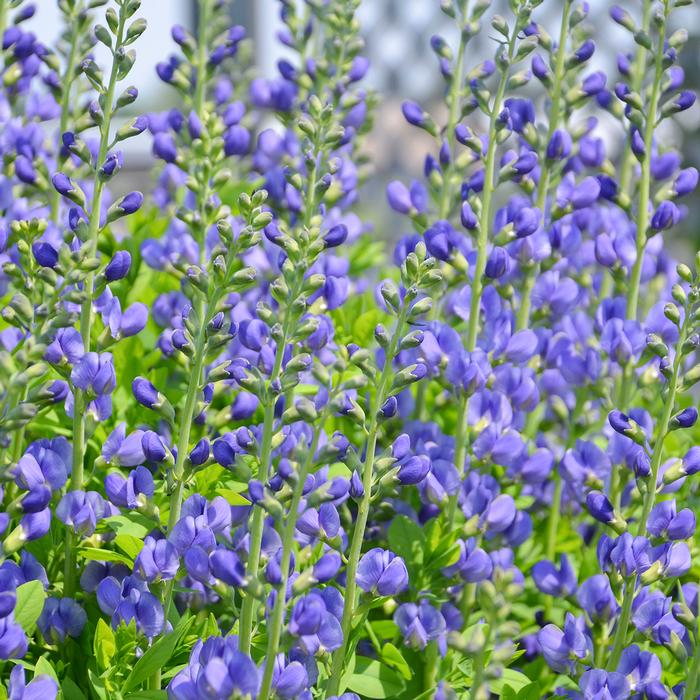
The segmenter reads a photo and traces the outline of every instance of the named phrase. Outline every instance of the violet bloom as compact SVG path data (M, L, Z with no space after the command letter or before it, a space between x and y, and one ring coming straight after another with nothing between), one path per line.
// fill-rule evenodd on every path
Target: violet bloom
M665 693L661 682L662 666L658 657L653 652L641 650L638 645L632 645L623 650L617 671L626 677L630 685L630 690L637 693L646 693L649 698L663 698L667 695L654 692L660 690Z
M396 595L406 589L408 585L408 574L403 560L392 552L377 547L370 550L362 557L359 563L357 573L357 583L363 591L377 594L381 596L389 596Z
M9 677L8 694L7 693L8 700L56 700L58 693L58 685L55 679L45 674L35 675L29 683L26 683L25 672L25 667L18 663L12 670Z
M101 610L106 614L111 615L112 626L116 628L122 622L128 624L131 620L135 620L137 629L149 639L154 638L162 632L166 623L163 607L158 598L151 594L145 582L133 576L128 576L121 583L112 577L107 577L100 582L97 589L97 600Z
M592 653L592 642L585 625L583 618L577 618L567 612L563 631L553 624L548 624L538 632L537 637L545 659L551 668L560 673L573 673L577 661L581 661Z
M44 478L54 491L63 487L71 470L72 458L72 446L65 437L60 436L52 439L42 438L30 444L27 448L25 456L31 456L39 467Z
M580 687L583 692L583 700L598 700L604 698L607 700L627 700L630 696L630 691L628 681L622 673L616 672L610 672L600 669L590 669L582 674L580 681Z
M108 464L116 466L136 466L145 460L142 442L144 432L141 430L137 430L126 436L126 423L120 423L107 438L102 448L102 458Z
M577 581L575 573L572 568L566 555L562 553L559 570L552 562L546 560L538 562L533 566L532 575L535 584L539 590L548 595L559 597L565 597L571 595L576 591L577 585Z
M293 700L301 696L301 694L309 686L309 676L306 667L299 661L295 661L285 662L284 654L278 654L274 662L274 667L272 681L272 685L276 696L282 700Z
M223 547L219 547L210 553L208 561L210 573L215 578L230 586L241 587L245 584L245 568L243 563L235 552L229 549Z
M149 583L172 579L176 576L180 562L178 552L172 543L165 539L156 539L148 535L144 541L144 545L134 561L134 572Z
M577 596L578 601L582 608L587 614L590 620L594 622L611 620L617 615L619 608L615 597L612 591L608 577L604 574L597 574L586 579L581 585L578 591Z
M106 476L104 481L106 495L115 506L132 509L144 506L154 493L154 481L151 473L145 466L139 466L130 472L127 478L116 472L112 472Z
M8 616L0 618L0 659L5 660L13 658L22 658L26 654L28 647L28 640L21 626L14 621L12 613Z
M89 391L96 395L110 394L116 386L116 378L111 353L103 353L89 352L82 356L75 365L71 374L71 380L76 387L85 391Z
M74 532L82 536L91 536L94 532L98 521L119 512L97 492L93 491L86 492L77 490L68 492L63 496L56 509L56 517L66 525L72 527Z
M168 686L168 699L173 700L192 700L197 697L206 700L227 700L232 697L253 698L257 695L260 681L258 669L252 659L238 650L238 639L233 636L223 637L211 637L204 641L198 641L193 647L187 666L176 674Z
M50 597L46 600L37 624L45 640L54 645L64 641L67 635L76 639L81 633L87 621L87 616L83 608L73 598L62 598Z
M696 522L694 513L687 507L676 513L676 504L674 499L658 503L652 510L649 515L647 526L648 531L656 537L674 540L682 540L690 538L694 534Z
M446 623L443 615L426 601L421 601L419 605L408 603L401 605L396 611L393 618L406 642L411 647L422 651L430 641L439 640L446 633Z
M59 365L67 364L72 365L79 361L85 353L84 345L82 337L76 329L71 327L67 328L62 328L58 330L54 339L48 346L44 355L44 359L52 364Z
M131 256L129 252L125 250L117 251L105 268L104 273L107 282L111 282L119 280L125 277L129 272L131 264Z

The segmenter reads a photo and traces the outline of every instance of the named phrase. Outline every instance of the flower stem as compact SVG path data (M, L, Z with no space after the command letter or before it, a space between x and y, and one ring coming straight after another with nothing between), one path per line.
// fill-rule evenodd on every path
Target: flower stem
M613 648L606 667L608 671L616 670L626 643L627 631L629 624L635 589L635 576L630 576L625 581L624 586L623 603L621 611L613 641Z
M268 386L272 386L280 376L284 354L292 330L291 325L292 317L291 306L298 296L306 270L303 266L297 269L296 276L290 295L290 300L283 324L282 335L277 344L274 363ZM272 441L274 429L276 395L267 396L263 425L263 435L257 479L262 482L267 481L272 454ZM264 510L259 507L254 507L250 527L250 542L246 573L248 580L257 579L264 526ZM255 597L248 593L243 601L239 623L239 644L241 651L247 654L250 650L252 631L255 615ZM317 172L316 164L310 171L307 201L305 205L304 225L308 228L312 217L312 210L316 207L315 187Z
M60 154L62 135L66 130L71 110L71 100L72 88L75 78L75 71L78 55L79 31L71 31L68 58L65 71L62 77L61 109L58 130L58 154ZM60 210L61 197L58 191L54 189L51 196L51 208L50 221L57 223ZM68 18L74 25L77 20L80 6L76 4Z
M698 688L698 680L700 677L700 642L697 623L696 624L694 639L695 643L694 652L686 684L684 695L689 700L695 700Z
M294 541L294 535L298 518L298 512L306 477L310 470L318 445L326 415L326 409L321 414L318 427L316 427L308 453L297 475L292 498L287 515L282 541L281 580L277 588L277 593L273 610L268 627L268 644L265 661L265 667L260 691L258 695L258 700L267 700L271 689L275 659L278 652L279 644L286 611L286 593L289 574L289 569Z
M649 213L651 178L651 156L664 68L663 61L665 46L666 28L669 11L669 0L664 0L664 9L659 26L659 35L656 49L654 78L651 87L649 106L646 117L644 140L645 151L641 165L641 176L640 180L637 212L636 257L631 273L630 283L627 295L627 318L635 320L637 316L642 267L647 238L647 230L649 222Z
M470 37L465 31L461 31L457 55L455 62L455 73L452 79L448 98L449 106L448 120L445 129L445 139L448 145L450 154L450 164L446 170L440 196L438 211L438 219L444 219L449 216L451 203L451 180L450 175L453 167L455 138L454 131L460 116L460 94L464 77L464 58L466 47ZM461 13L462 19L465 20L468 6L468 0L462 0Z
M641 174L638 193L636 240L636 258L631 271L626 300L626 318L635 321L638 314L638 303L644 254L647 241L651 180L651 155L660 94L660 87L664 72L663 61L667 19L669 12L669 0L664 0L664 10L659 28L659 34L655 60L655 68L645 129L644 142L645 153L641 165ZM624 369L615 393L615 406L626 411L634 392L635 376L635 365L631 361ZM619 500L625 481L621 465L615 465L613 469L613 484L616 490L611 494L614 507L619 505ZM638 57L643 68L644 52L641 48ZM648 25L648 8L645 4L645 18ZM642 84L640 78L638 87Z
M687 336L689 323L689 313L687 309L680 332L675 354L672 373L668 386L668 394L664 399L664 408L659 424L659 431L651 458L651 472L647 480L647 490L644 497L642 512L638 521L637 536L645 536L647 529L647 521L655 501L659 473L663 452L664 443L669 431L669 422L674 409L680 370L682 362L682 348ZM613 647L607 668L615 671L625 645L629 622L630 612L635 591L634 578L629 576L625 584L622 612L614 638Z
M477 257L471 285L471 299L466 348L470 353L475 350L479 327L480 304L483 290L483 277L486 265L488 241L488 235L491 225L491 213L492 199L495 188L495 169L498 146L497 137L497 122L508 81L508 67L502 69L489 120L488 142L481 210L479 218L479 230L477 242ZM461 478L463 474L468 436L466 422L469 398L465 395L461 398L458 411L455 440L455 464ZM450 496L447 513L448 527L452 529L457 509L458 493ZM508 56L508 66L512 62L516 45L516 39L519 27L516 21L509 43Z
M117 51L122 47L126 18L124 11L120 8L119 17L111 68L104 104L104 120L100 127L100 142L95 169L92 204L89 220L86 257L94 257L97 249L97 241L100 229L101 206L105 183L99 174L99 170L107 155L116 86L118 81L118 66ZM84 484L84 459L86 430L85 417L87 398L83 391L74 386L72 466L70 485L70 490L81 490ZM80 331L85 351L89 353L91 345L91 332L93 317L94 271L90 271L85 281L85 299L81 307L80 320ZM72 596L75 589L75 563L72 544L72 536L67 527L65 543L64 596Z
M631 144L631 138L628 133L625 145L625 149L622 158L621 171L619 186L622 193L627 195L630 184L630 180L634 159ZM630 84L631 89L635 92L639 92L640 88L645 72L645 64L646 50L640 46L637 51L631 71ZM643 5L641 31L648 34L651 9L651 0L643 0Z
M478 697L478 693L483 682L485 669L486 652L491 640L492 630L492 625L488 623L483 643L478 650L474 663L474 671L473 682L470 690L469 699L474 700Z
M354 527L346 571L346 587L342 620L343 641L341 645L333 654L330 675L326 689L326 696L336 695L340 684L343 668L348 652L349 641L356 604L356 576L369 512L374 461L377 444L379 424L378 417L379 411L385 400L389 381L392 373L391 364L406 322L409 304L404 303L397 321L390 343L376 393L368 435L365 459L362 478L364 492L359 505Z
M545 149L559 125L561 116L562 88L565 71L566 41L572 0L564 0L559 41L557 49L552 98L550 109L549 124L545 145ZM538 263L534 262L525 270L520 305L516 320L516 330L521 330L528 325L531 306L531 296L539 267ZM546 201L550 187L552 172L552 162L545 158L541 168L536 205L542 215L544 223Z

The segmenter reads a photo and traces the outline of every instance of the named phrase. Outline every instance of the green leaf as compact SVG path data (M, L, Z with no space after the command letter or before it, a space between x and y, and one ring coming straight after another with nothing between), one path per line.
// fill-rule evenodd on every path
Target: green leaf
M94 694L101 700L109 700L107 694L104 684L104 682L93 670L89 668L88 671L88 676L90 680L91 688Z
M538 682L532 682L526 686L519 691L517 695L518 700L539 700L542 696L541 688Z
M118 562L124 564L131 568L133 561L128 557L115 551L97 548L88 547L84 547L77 550L79 556L88 560Z
M524 674L511 668L505 668L499 678L490 682L490 688L492 692L498 695L503 695L505 688L509 687L519 695L521 690L532 684L532 680Z
M125 553L125 555L129 557L131 561L135 560L143 547L144 543L142 539L126 534L120 534L115 537L114 541L114 545Z
M394 668L399 671L406 680L410 680L413 674L411 669L408 663L403 656L398 648L393 643L387 643L382 647L381 656L383 661Z
M180 639L186 632L194 618L183 618L181 623L170 633L163 636L148 649L136 663L127 678L122 689L125 693L132 690L158 670L164 667L171 658Z
M111 660L116 652L116 643L113 631L109 625L101 618L100 618L97 624L94 639L93 647L95 656L99 666L103 670L107 669L110 665Z
M365 697L378 700L397 697L403 690L405 685L401 677L387 666L378 661L357 655L354 671L348 680L348 689Z
M42 656L37 659L34 670L34 678L40 675L44 675L48 676L52 678L58 682L58 677L54 668L50 661L46 658Z
M118 515L107 518L102 521L106 526L118 534L123 534L132 536L141 540L154 529L155 523L149 518L137 512L132 511L126 515Z
M14 611L14 616L15 620L22 628L27 635L31 635L34 629L37 620L43 609L44 603L46 596L42 583L36 580L32 580L18 587L16 593L16 603Z
M388 541L390 549L395 553L403 558L409 572L417 573L423 563L423 553L425 545L425 537L420 526L406 516L400 515L393 519L388 531Z
M145 690L132 693L126 696L125 700L159 700L163 698L167 698L167 692L164 690Z
M81 689L77 685L74 681L67 677L61 682L61 691L62 691L64 700L87 700Z
M233 490L224 488L217 489L216 494L224 498L231 506L245 506L250 505L250 501L239 493Z

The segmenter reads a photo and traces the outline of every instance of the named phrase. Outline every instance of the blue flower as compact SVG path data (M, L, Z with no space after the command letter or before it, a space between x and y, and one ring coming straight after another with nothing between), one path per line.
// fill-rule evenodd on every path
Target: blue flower
M81 633L87 621L87 615L84 609L72 598L62 598L50 597L46 600L37 624L44 638L49 642L55 644L63 642L66 636L77 638Z
M429 642L440 639L446 633L446 624L443 615L426 601L421 601L418 605L411 603L401 604L394 614L394 619L408 645L417 649L424 649Z
M51 677L44 674L35 675L33 679L28 683L26 683L24 666L18 664L12 670L9 677L8 696L8 700L56 700L58 693L58 683Z
M360 560L357 571L357 583L363 591L377 594L381 596L389 596L396 595L406 589L408 585L408 574L403 560L390 551L377 547L368 551Z

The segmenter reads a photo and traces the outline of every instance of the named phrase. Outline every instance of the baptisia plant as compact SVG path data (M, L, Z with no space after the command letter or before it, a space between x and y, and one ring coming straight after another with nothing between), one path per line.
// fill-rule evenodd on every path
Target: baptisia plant
M603 12L578 1L510 0L495 11L488 0L444 0L439 8L456 27L454 44L441 36L429 38L444 84L444 107L405 101L400 112L430 145L420 178L390 181L385 192L399 234L375 232L361 193L374 153L364 146L377 96L362 85L368 70L356 0L279 2L283 54L274 76L259 76L245 27L231 24L231 2L198 0L196 29L175 26L156 71L173 106L144 116L129 78L148 30L137 0L58 0L63 27L55 47L43 44L27 24L44 3L0 1L2 158L0 244L0 694L12 698L135 698L284 700L617 698L687 700L700 697L700 639L695 535L700 448L695 400L700 371L700 261L680 263L669 252L699 174L669 142L666 122L695 105L679 63L687 0L648 0ZM123 142L140 135L154 158L149 192L128 191ZM628 37L611 71L596 54L611 21Z

